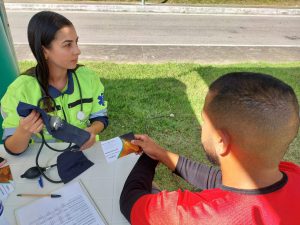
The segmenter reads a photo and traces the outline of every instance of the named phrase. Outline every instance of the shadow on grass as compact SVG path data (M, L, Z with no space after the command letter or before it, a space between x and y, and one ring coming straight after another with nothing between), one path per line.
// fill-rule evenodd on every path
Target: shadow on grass
M221 66L201 66L194 64L184 65L184 70L172 69L172 66L151 65L154 72L161 72L161 77L165 74L172 74L172 77L162 78L154 77L153 79L121 79L119 80L101 79L106 89L106 94L109 104L110 126L102 135L103 140L131 131L138 133L147 133L159 143L168 149L198 161L206 161L200 141L200 125L195 114L198 114L201 110L207 90L200 90L199 88L205 89L216 79L222 75L231 72L244 71L266 73L274 76L284 81L293 87L299 99L300 96L300 80L299 67L273 67L261 65ZM175 190L179 187L193 190L193 188L183 182L164 167L160 165L156 177L156 182L163 188L170 190ZM300 158L298 151L300 144L299 134L286 155L286 159L300 164ZM134 73L143 70L145 66L133 65L130 69ZM188 88L192 89L192 96L188 96ZM192 104L197 104L197 112L193 109ZM198 86L197 82L206 83ZM199 78L192 81L190 80L194 77ZM181 66L176 63L176 67ZM174 113L174 117L169 116Z
M195 66L184 72L183 72L177 76L184 76L191 73L196 72L198 75L208 86L215 80L219 77L227 73L234 72L246 72L244 71L251 72L262 73L271 75L287 83L293 88L299 100L300 98L300 66L290 67L286 67L282 66L274 67L268 65L260 64L225 65L219 66L197 66L195 63Z
M106 89L106 94L109 107L109 111L110 125L106 131L101 135L101 139L105 140L130 131L137 133L144 133L149 135L166 148L178 153L183 149L182 154L193 158L193 155L201 156L199 147L200 143L199 124L194 114L186 94L186 85L174 78L162 78L160 79L135 79L113 80L101 79ZM161 166L158 170L157 176L158 184L164 188L173 189L177 189L180 181L175 175L172 177L165 167ZM162 181L169 186L164 187Z
M202 90L200 95L200 88L207 87L216 79L222 75L231 72L244 71L264 73L272 75L284 81L293 87L299 99L300 96L300 80L299 67L274 67L259 65L224 66L201 66L191 64L178 74L178 70L169 72L165 67L162 73L173 73L175 78L132 79L115 80L103 79L102 80L106 88L106 94L108 98L111 125L103 137L105 139L133 130L136 133L147 133L162 145L170 150L186 156L195 160L206 161L200 141L200 125L195 114L200 112L203 105L206 92ZM157 183L163 188L170 190L179 189L177 187L193 189L178 178L175 175L171 176L169 171L164 167L159 167L156 179ZM292 144L284 159L300 164L300 157L298 153L300 142L299 134ZM193 79L193 75L206 84L197 86L196 82L190 82L189 79ZM197 103L198 112L193 111L191 100ZM188 96L187 91L188 88L194 88L193 96ZM169 116L174 113L174 117ZM158 67L161 65L153 65Z

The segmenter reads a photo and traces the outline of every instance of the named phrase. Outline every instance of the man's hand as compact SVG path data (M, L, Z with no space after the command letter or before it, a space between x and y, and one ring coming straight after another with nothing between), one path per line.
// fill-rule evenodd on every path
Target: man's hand
M29 135L38 133L42 130L44 125L39 113L34 110L26 117L20 119L19 128L20 130L21 128L22 132L29 134Z
M96 141L96 134L94 133L92 128L91 127L87 127L89 128L84 129L90 133L90 137L89 140L88 140L81 146L80 150L84 150L89 148L93 146Z
M131 142L139 146L143 149L143 152L153 159L159 161L165 165L171 170L174 171L178 162L179 158L179 155L166 150L154 142L151 138L146 135L135 135L136 140L132 140Z
M166 150L157 144L156 145L155 141L148 136L146 135L135 135L135 139L137 140L132 140L131 143L132 143L139 146L143 149L143 152L153 159L156 160L160 161L161 159L161 155L165 153L166 151Z

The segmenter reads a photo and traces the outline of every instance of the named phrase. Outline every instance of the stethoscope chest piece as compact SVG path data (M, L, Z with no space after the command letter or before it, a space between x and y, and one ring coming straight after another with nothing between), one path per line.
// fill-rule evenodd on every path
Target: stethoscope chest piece
M82 111L78 111L77 115L77 119L81 121L83 121L85 118L85 113Z

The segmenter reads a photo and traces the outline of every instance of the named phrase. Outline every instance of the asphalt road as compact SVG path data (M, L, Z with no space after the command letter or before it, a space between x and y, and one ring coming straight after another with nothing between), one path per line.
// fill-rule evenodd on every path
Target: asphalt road
M300 61L300 16L282 16L208 15L161 14L102 13L90 12L67 12L62 13L74 23L79 37L79 43L82 48L82 59L134 62L189 61L211 63L250 61L268 61L275 62ZM28 49L26 31L29 20L36 11L7 11L10 27L18 58L23 59L31 59L32 57Z

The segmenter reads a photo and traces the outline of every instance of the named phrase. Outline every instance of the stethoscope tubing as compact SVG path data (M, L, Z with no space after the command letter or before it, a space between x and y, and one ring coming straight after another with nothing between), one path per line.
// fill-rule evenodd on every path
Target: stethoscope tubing
M42 129L40 133L41 134L42 140L41 146L40 147L37 153L35 162L38 169L44 178L50 182L55 183L62 183L62 180L53 180L46 175L42 169L39 164L39 157L43 147L45 145L50 149L57 152L63 152L69 150L72 144L73 143L69 143L69 145L67 148L60 150L61 149L56 149L50 146L47 142L44 136L43 131ZM42 96L38 101L37 106L40 107L41 103L44 99L49 98L54 104L54 110L57 111L57 106L55 101L50 95L46 94L46 92L42 86L39 80L36 75L36 77L38 82L40 86L42 94ZM79 80L75 71L71 71L73 72L78 86L80 97L80 109L82 113L83 111L83 104L82 91L81 86ZM64 115L66 121L68 121L64 113Z

